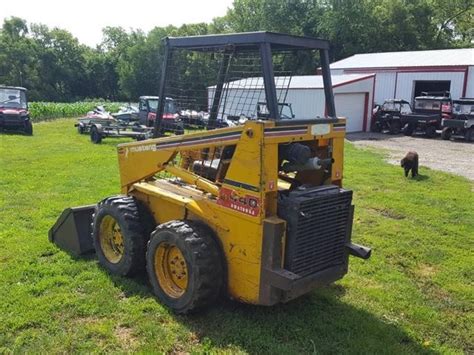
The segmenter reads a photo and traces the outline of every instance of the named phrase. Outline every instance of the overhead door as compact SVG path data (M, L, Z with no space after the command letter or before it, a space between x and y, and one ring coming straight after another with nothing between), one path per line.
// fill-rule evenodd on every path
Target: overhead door
M346 132L354 132L363 131L363 126L365 110L365 93L343 93L339 94L335 94L335 99L336 113L338 117L347 117Z

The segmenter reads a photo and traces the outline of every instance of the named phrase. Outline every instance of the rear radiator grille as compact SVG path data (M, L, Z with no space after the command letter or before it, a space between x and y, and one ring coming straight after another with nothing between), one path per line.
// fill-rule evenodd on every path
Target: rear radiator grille
M297 192L292 196L283 198L279 205L279 216L287 221L287 231L285 261L285 268L301 276L306 276L334 266L345 264L346 256L344 245L348 236L349 220L351 209L352 192L333 186L318 187L305 192Z

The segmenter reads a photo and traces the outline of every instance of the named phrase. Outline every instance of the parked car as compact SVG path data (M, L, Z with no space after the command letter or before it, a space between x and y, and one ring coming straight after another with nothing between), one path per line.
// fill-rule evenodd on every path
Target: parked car
M402 114L402 122L404 133L407 135L413 135L419 133L426 135L426 137L431 138L435 137L438 130L441 130L441 122L444 117L450 117L452 108L452 103L449 92L442 92L430 93L426 92L421 96L416 97L412 113L406 114Z
M441 139L448 140L452 138L462 138L469 142L474 142L474 98L462 98L457 100L453 100L452 114L450 118L447 117L442 119L442 128Z
M0 85L0 130L13 130L22 131L27 135L33 135L33 126L29 115L26 89L22 87L4 86Z
M400 134L402 127L402 114L410 114L412 110L411 106L408 101L401 99L388 99L380 106L377 109L374 113L372 119L372 123L371 130L374 132L387 132L391 134Z
M184 126L177 109L175 102L172 98L166 97L161 124L161 128L163 132L172 132L176 134L184 134ZM159 96L141 96L139 99L139 111L138 115L140 124L150 127L153 127L156 118L156 114L159 102Z

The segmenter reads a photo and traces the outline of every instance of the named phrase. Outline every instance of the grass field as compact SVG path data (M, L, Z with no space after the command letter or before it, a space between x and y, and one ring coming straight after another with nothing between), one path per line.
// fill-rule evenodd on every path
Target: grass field
M474 353L473 312L473 262L474 200L471 181L422 167L418 180L405 179L400 168L385 163L381 154L356 149L348 144L346 148L345 186L354 190L356 208L353 241L373 247L373 257L367 261L352 258L349 274L335 285L319 290L288 304L270 308L257 307L224 301L202 314L191 316L175 316L157 302L151 293L145 277L132 279L110 276L92 259L74 259L48 242L47 232L64 207L93 203L119 191L115 145L126 140L105 139L102 145L91 145L88 137L77 135L71 119L35 124L35 136L0 135L0 352L126 352L131 351L180 353L185 352L302 353Z

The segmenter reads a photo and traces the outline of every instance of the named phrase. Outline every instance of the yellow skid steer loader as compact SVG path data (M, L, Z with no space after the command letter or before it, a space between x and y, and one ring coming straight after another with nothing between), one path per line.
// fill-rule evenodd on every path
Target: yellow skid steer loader
M353 214L352 191L342 188L345 119L336 117L328 59L329 43L324 40L265 32L247 33L165 39L165 50L159 96L181 98L194 94L193 100L183 99L181 105L188 109L208 108L209 114L208 130L179 136L161 136L160 119L163 114L163 98L158 108L154 139L118 145L121 195L107 198L94 205L66 209L50 231L50 241L77 255L94 249L101 265L112 273L127 276L146 271L154 293L163 303L178 313L186 313L213 303L221 293L242 302L260 305L272 305L291 300L316 288L336 281L347 274L349 255L364 258L370 257L371 249L351 243ZM326 117L299 118L296 108L294 117L282 118L279 109L287 98L288 81L277 74L276 65L284 66L285 78L293 62L284 59L284 55L293 55L300 51L309 51L315 55L322 69L325 97L323 111L327 111ZM212 77L209 69L201 87L191 92L188 78L173 70L185 60L193 59L197 65L203 65L205 55L209 63L216 62L216 77ZM246 111L243 106L254 111L258 102L266 102L268 113L264 119ZM229 125L231 116L246 116L243 124ZM172 92L180 83L186 86L178 93ZM196 97L198 90L204 91L203 98ZM215 128L226 122L230 127ZM187 75L193 70L185 66Z

